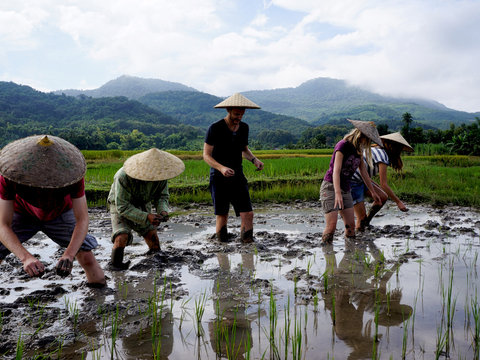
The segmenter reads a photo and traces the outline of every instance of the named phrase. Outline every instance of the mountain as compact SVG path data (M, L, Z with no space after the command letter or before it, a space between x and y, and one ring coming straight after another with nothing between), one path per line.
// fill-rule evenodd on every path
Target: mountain
M114 148L118 145L126 149L147 148L153 146L170 148L181 147L186 149L188 140L194 140L201 145L204 132L196 128L182 124L172 117L134 100L130 100L125 97L106 97L102 98L76 97L41 92L29 87L16 84L12 82L0 82L0 147L15 139L36 134L50 134L60 136L73 143L82 149L95 149Z
M209 125L225 116L226 112L224 109L216 109L213 107L224 99L212 95L201 92L170 91L164 92L147 94L137 100L150 107L173 117L182 123L199 127L203 129L207 129ZM247 109L243 119L249 125L251 138L255 138L264 131L271 131L280 130L287 131L295 137L299 137L304 130L313 126L306 121L290 116L281 115L261 110L251 110Z
M410 112L417 123L445 129L449 127L451 123L457 124L474 122L480 113L469 113L450 109L435 101L422 99L405 99L382 96L355 86L350 86L342 80L327 78L318 78L306 82L295 88L285 88L270 90L254 90L241 93L259 105L266 111L297 117L310 122L315 125L337 122L349 118L378 121L383 123L400 124L404 112Z
M179 83L166 81L158 79L147 79L133 76L123 75L116 79L110 81L106 83L99 88L91 90L75 90L71 89L67 90L58 90L53 93L59 95L63 94L71 96L76 96L83 95L96 98L103 97L108 97L123 96L135 100L149 93L168 91L198 91L195 89Z

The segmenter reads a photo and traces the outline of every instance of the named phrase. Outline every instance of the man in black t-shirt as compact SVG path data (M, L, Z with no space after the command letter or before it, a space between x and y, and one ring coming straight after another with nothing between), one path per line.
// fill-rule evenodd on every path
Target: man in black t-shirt
M247 181L243 173L242 162L242 157L252 162L258 170L262 170L264 165L261 161L254 156L248 147L248 137L249 129L248 124L241 121L246 109L259 109L260 107L240 94L237 93L216 105L215 108L226 108L227 116L211 125L208 130L206 135L203 153L203 158L211 168L210 173L210 188L216 216L216 238L223 243L228 240L227 226L230 203L233 205L236 215L241 217L241 238L242 242L248 243L253 241L253 212L249 194Z

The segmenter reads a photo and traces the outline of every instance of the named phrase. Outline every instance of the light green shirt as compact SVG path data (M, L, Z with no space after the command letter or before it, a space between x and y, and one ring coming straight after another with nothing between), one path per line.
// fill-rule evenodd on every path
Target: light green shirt
M108 202L110 207L110 211L116 211L120 216L138 224L147 225L149 224L147 217L154 205L158 214L162 211L169 211L168 207L169 193L167 180L155 181L143 181L134 179L125 174L122 166L115 175L108 198Z

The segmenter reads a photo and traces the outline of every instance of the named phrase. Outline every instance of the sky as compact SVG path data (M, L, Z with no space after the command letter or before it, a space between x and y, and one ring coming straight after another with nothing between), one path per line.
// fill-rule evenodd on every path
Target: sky
M296 87L306 81L320 77L335 78L383 95L421 98L435 100L453 109L471 112L480 111L480 0L81 0L1 0L0 5L0 81L12 81L44 92L63 89L94 89L122 75L128 75L177 82L216 96L227 96L241 91Z

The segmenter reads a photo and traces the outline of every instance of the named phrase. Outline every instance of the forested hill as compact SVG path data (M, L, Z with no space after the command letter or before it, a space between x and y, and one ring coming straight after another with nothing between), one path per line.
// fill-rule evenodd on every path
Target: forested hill
M132 148L155 146L159 147L170 146L169 148L181 147L186 144L189 140L200 139L203 134L199 129L181 124L172 117L149 107L137 101L130 100L125 97L102 98L76 97L43 93L26 86L19 85L12 82L0 82L0 147L13 140L35 134L51 134L60 136L72 142L81 149Z
M369 120L393 124L400 121L403 113L409 112L418 123L439 128L448 128L450 124L473 123L480 113L469 113L450 109L435 101L420 99L406 99L385 97L354 86L348 86L345 81L327 78L318 78L306 82L295 88L284 88L271 90L249 91L241 93L253 101L261 105L264 110L276 113L294 116L309 121L316 125L328 123L334 123L340 119L351 118L363 120Z
M226 115L225 109L217 109L213 107L224 99L212 95L200 92L171 91L167 92L155 93L146 95L138 100L151 107L174 117L184 124L193 125L205 129L214 122L222 118ZM313 126L305 121L294 117L275 114L260 110L247 109L244 117L244 121L249 124L251 137L256 138L261 134L267 132L288 132L295 137L299 136L307 129Z
M58 95L64 94L71 96L76 96L83 95L96 98L101 97L107 97L124 96L130 99L137 99L147 94L151 93L167 91L197 91L193 88L176 82L171 82L158 79L147 79L133 76L123 75L116 79L109 81L99 88L91 90L76 90L72 89L55 91L54 93Z

